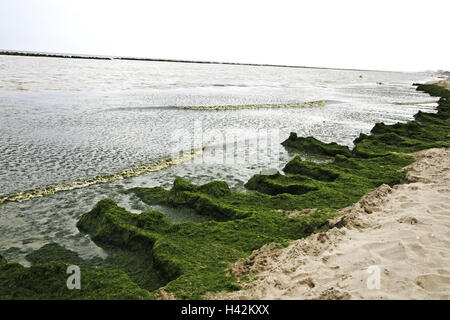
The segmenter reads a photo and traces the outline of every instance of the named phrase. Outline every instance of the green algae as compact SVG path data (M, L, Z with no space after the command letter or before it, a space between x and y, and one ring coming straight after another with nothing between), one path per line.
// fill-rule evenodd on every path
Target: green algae
M425 92L432 96L450 99L450 91L443 87L435 84L418 84L417 86L417 90Z
M298 195L315 190L317 183L314 179L303 177L303 181L299 182L298 180L289 185L289 178L282 175L268 176L260 176L256 175L246 184L249 189L252 184L257 185L257 181L265 181L269 184L273 181L280 190L269 192L262 192L242 193L229 191L225 194L215 194L211 189L212 186L223 185L228 185L224 182L218 181L214 181L205 185L197 186L186 181L180 178L175 179L173 187L165 193L158 193L163 197L155 200L158 203L165 203L177 207L188 207L194 209L196 213L207 215L214 217L216 221L225 221L245 218L261 212L270 212L278 210L295 210L299 208L311 208L312 203L318 207L325 208L329 207L326 200L311 202L308 196L300 197ZM153 197L150 199L144 195L148 192L154 196L154 188L138 188L137 193L140 198L145 202L151 205L154 201ZM327 198L332 198L337 194L332 190L326 190L330 194ZM293 191L289 194L287 191ZM264 177L268 177L267 181Z
M299 176L294 179L291 177L287 177L282 175L278 173L274 175L269 176L265 175L254 175L245 185L246 188L250 190L256 190L263 193L271 195L276 195L286 193L296 195L304 194L311 191L319 189L312 183L312 180L307 178L308 177Z
M277 194L280 190L287 191L295 186L297 190L305 190L305 192L293 193L298 195L295 200L296 209L313 208L331 208L338 209L352 204L357 201L366 193L384 183L392 185L399 183L404 178L404 174L400 169L414 161L412 157L405 155L398 155L392 154L387 157L372 158L368 160L359 158L350 158L338 155L333 163L325 164L319 164L302 160L297 156L286 165L284 172L295 174L266 176L258 175L252 177L246 187L263 193L272 194Z
M419 112L414 116L415 120L407 123L397 123L393 125L386 125L382 123L376 124L372 130L370 135L361 134L354 142L355 146L352 152L357 156L370 158L395 152L410 153L430 148L450 147L450 138L449 134L450 128L450 105L447 98L441 98L438 107L438 113L434 114Z
M450 141L448 134L450 127L450 122L444 120L439 123L435 123L428 121L424 122L416 118L416 121L408 123L398 123L394 125L376 124L370 135L361 134L355 141L355 147L352 152L357 156L370 158L375 156L386 155L393 152L411 153L430 148L449 147Z
M152 204L159 204L166 203L166 199L168 194L168 191L161 187L152 187L154 188L149 188L145 189L141 188L134 188L127 190L127 193L134 193L142 200L147 203Z
M348 157L353 155L366 158L384 156L394 152L410 153L429 148L450 147L450 141L449 133L450 125L449 119L450 113L450 91L440 86L434 85L418 85L417 90L425 91L431 95L440 97L436 114L419 112L415 116L415 121L404 123L397 123L392 125L388 125L381 123L377 123L372 130L370 135L362 134L354 141L354 147L351 152L346 146L341 146L335 143L326 144L311 137L297 137L296 133L291 133L290 137L281 144L294 149L326 155L344 155Z
M163 289L181 299L201 298L207 292L227 291L240 289L234 278L226 275L230 265L237 260L247 256L265 244L274 242L287 244L289 241L303 237L311 233L322 225L333 215L329 212L321 211L311 215L293 219L282 216L265 208L247 217L224 222L212 221L198 224L192 223L173 224L165 219L161 214L151 211L138 215L130 213L119 207L112 200L106 199L99 202L93 210L82 217L79 224L80 229L89 230L94 240L102 244L106 243L131 250L146 250L152 253L154 263L171 281ZM195 189L193 184L188 187ZM138 237L138 242L134 241Z
M67 287L67 278L71 275L67 274L68 264L58 262L52 262L29 267L25 267L16 263L0 264L0 300L25 299L40 300L59 299L57 300L76 299L98 300L105 299L149 299L150 295L148 291L141 289L138 285L133 282L125 272L118 270L90 269L84 267L80 267L81 279L81 290L69 290Z
M86 265L86 263L77 253L67 249L55 243L50 243L45 245L39 249L32 252L26 256L26 259L34 265L43 264L53 262L57 262L80 266L82 265Z
M314 179L321 181L330 181L328 182L335 181L339 177L339 173L335 171L326 168L326 166L322 166L315 163L314 162L304 161L298 156L292 160L284 167L283 171L288 174L297 174L307 176Z
M295 132L291 132L289 138L282 143L283 146L288 147L295 150L304 151L317 154L329 156L334 156L338 154L345 155L349 156L351 153L348 147L340 145L334 142L330 143L325 143L318 140L312 137L298 137Z
M154 211L145 212L139 215L136 215L137 219L129 215L127 211L115 205L114 201L107 199L99 202L88 214L84 214L77 223L77 227L82 231L90 234L93 240L102 243L102 242L120 247L124 242L129 243L127 247L135 250L151 248L157 239L157 233L150 233L147 228L144 236L140 227L143 224L150 224L154 230L163 230L169 227L171 224L160 212ZM122 228L122 224L126 224L129 228Z
M448 143L432 143L425 141L403 137L395 133L388 133L384 134L380 134L367 136L368 135L361 134L358 142L353 150L354 154L360 157L367 157L367 158L387 155L394 152L398 152L411 153L430 148L446 147Z
M98 268L112 270L121 270L127 273L131 280L137 284L140 288L152 291L164 285L169 281L158 270L153 267L153 262L152 255L145 251L127 250L103 244L104 249L108 255L106 259L99 258L99 257L88 260L81 259L78 254L55 243L49 243L27 255L26 259L34 265L43 264L53 262L58 262L90 268Z
M83 260L78 254L55 243L50 243L25 256L33 265L28 268L16 263L7 263L5 259L0 264L0 299L108 299L148 299L152 296L143 286L133 279L133 274L117 268L117 264L111 267L100 258L88 260ZM80 269L81 286L80 290L69 290L66 285L68 276L67 267L77 265ZM135 261L127 259L129 264Z
M6 257L5 259L1 254L0 256L0 265L5 264L7 263Z

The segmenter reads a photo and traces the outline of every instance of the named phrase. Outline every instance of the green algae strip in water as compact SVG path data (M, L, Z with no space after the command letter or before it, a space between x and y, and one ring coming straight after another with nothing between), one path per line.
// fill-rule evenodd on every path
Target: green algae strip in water
M316 101L306 102L300 103L278 104L267 104L245 105L235 105L213 106L175 106L175 108L189 110L213 111L232 110L248 109L271 108L300 108L307 107L322 106L325 104L325 100L320 100Z
M126 169L118 173L94 177L82 180L77 180L70 183L62 184L62 183L55 186L45 186L32 190L21 192L15 194L3 196L0 195L0 204L9 201L23 201L38 197L50 195L59 192L83 188L100 183L107 183L122 179L139 176L148 173L162 170L172 166L192 160L194 158L203 154L204 148L200 148L198 149L193 149L189 152L185 152L182 154L175 158L166 158L147 165L142 165L139 167Z

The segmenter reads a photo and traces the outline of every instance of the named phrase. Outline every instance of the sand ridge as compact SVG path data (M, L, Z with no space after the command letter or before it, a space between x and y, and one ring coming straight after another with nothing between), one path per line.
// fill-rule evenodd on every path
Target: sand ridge
M252 278L250 282L240 281L245 290L228 293L221 293L209 296L210 299L450 299L450 149L429 149L414 154L417 161L406 168L406 183L392 187L383 185L364 197L357 203L340 211L341 215L332 221L327 230L293 242L287 248L279 249L272 245L265 246L254 252L250 258L233 264L232 271L239 279ZM374 273L379 273L380 287L374 286L373 277Z

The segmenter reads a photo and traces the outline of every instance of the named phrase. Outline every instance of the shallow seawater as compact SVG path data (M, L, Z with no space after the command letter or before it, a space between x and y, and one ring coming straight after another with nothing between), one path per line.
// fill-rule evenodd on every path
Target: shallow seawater
M235 190L244 192L244 184L254 174L267 167L282 168L293 155L279 145L293 130L302 136L312 136L327 142L333 141L350 146L360 132L368 133L376 122L392 123L410 120L419 109L431 113L437 104L398 105L394 103L433 100L427 95L416 91L410 84L431 78L427 73L413 73L354 71L151 62L86 60L0 56L0 199L29 191L34 192L43 187L72 186L101 177L116 176L107 183L99 183L16 202L6 201L0 205L0 252L10 260L25 263L24 255L49 242L56 242L78 252L85 258L106 254L76 228L76 221L100 200L108 197L134 213L152 209L159 210L176 223L188 221L201 222L209 219L189 211L159 206L149 206L124 191L139 186L159 186L170 188L175 177L180 176L196 183L205 183L215 179L225 180ZM324 106L296 108L222 110L183 110L174 106L208 106L301 103L325 99ZM157 170L133 177L121 178L121 173L159 165L169 158L176 159L180 152L201 148L203 153Z

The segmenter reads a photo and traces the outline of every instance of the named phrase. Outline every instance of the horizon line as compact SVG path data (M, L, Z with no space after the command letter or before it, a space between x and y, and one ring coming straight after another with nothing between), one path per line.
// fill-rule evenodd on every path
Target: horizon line
M396 72L400 73L411 72L411 71L376 70L369 69L349 68L318 67L314 66L287 65L279 64L256 63L234 62L209 61L199 60L169 59L126 56L106 55L87 54L67 53L50 52L40 51L10 50L0 49L0 55L22 56L55 58L76 59L105 60L143 61L154 62L165 62L182 63L201 64L236 65L249 66L270 67L293 68L316 69L334 70L353 71L389 72ZM428 72L426 71L412 71L412 73L423 72ZM433 70L429 70L434 72Z

